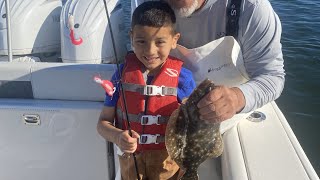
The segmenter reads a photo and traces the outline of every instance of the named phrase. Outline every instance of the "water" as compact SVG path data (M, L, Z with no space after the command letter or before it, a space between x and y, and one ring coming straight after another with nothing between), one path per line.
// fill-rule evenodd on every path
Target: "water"
M284 90L280 98L276 101L282 111L286 117L305 152L315 169L320 177L320 110L319 112L320 104L320 45L320 10L320 0L270 0L273 7L279 16L282 23L283 34L282 35L282 43L285 62L286 78L286 82Z

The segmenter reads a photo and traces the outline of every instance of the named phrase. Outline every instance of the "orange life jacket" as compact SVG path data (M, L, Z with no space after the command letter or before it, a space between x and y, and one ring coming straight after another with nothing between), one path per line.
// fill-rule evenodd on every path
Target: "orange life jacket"
M134 53L127 55L125 64L122 73L122 84L125 96L125 98L131 129L140 134L140 136L137 151L163 149L165 148L164 139L165 132L167 121L173 111L179 107L179 104L177 98L177 90L179 75L183 62L180 60L169 56L168 58L161 68L159 73L154 77L150 85L146 85L147 76L143 73L145 68L143 64L138 60ZM125 112L125 108L123 104L123 98L120 91L120 97L117 104L117 123L119 127L125 130L128 129Z

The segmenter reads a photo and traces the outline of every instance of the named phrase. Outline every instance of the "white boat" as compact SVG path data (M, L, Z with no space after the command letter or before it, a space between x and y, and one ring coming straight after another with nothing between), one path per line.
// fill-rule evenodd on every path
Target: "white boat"
M39 56L43 51L30 55L34 48L31 44L31 51L27 53L29 58L28 62L21 62L26 56L13 51L13 62L3 62L9 57L8 48L3 48L0 66L0 180L20 180L25 179L44 180L86 180L90 179L101 180L107 180L120 179L118 159L113 145L105 141L96 131L96 126L101 108L103 107L104 93L103 89L92 80L95 75L99 75L105 79L109 79L116 69L116 64L85 64L81 62L70 62L70 53L78 50L68 50L73 46L63 45L67 53L55 62L47 60L45 56ZM214 159L208 159L199 167L200 180L320 180L304 152L283 114L275 102L271 102L253 112L236 116L234 120L241 119L239 123L228 130L223 134L224 150L220 160ZM39 3L39 0L34 0L38 3L31 7L42 6L54 10L62 6L61 1L52 0ZM0 33L6 34L6 28L4 22L0 22ZM12 7L16 7L19 3L27 0L11 0ZM97 56L93 61L100 60L105 62L107 58ZM3 16L4 2L0 0L1 10L1 16ZM26 51L30 45L26 43L25 47L15 48ZM4 42L4 34L0 40L3 47L7 47ZM12 49L19 45L13 38ZM54 48L47 48L47 52L55 52ZM16 12L13 8L11 12ZM12 32L12 37L16 36ZM75 38L77 41L80 36Z

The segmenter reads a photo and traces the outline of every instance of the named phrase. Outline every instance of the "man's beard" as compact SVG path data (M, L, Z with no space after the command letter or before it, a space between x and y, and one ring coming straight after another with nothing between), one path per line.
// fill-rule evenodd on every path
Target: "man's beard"
M186 8L179 8L179 9L172 7L177 17L188 17L197 10L198 4L199 6L198 0L194 0L193 4L190 7Z

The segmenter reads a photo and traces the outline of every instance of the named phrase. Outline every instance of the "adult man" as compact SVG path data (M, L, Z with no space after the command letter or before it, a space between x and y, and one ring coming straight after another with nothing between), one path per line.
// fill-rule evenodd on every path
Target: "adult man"
M200 109L201 119L211 122L223 121L232 117L237 113L245 113L254 110L279 97L284 87L285 75L283 67L283 60L280 40L281 38L281 25L278 17L272 8L268 0L243 0L240 9L240 15L238 23L237 40L240 46L243 57L243 61L250 80L234 87L227 87L222 85L212 91L199 102L198 106ZM227 30L226 26L228 19L226 14L230 3L228 0L166 0L175 11L177 18L177 29L181 34L181 39L177 42L187 48L197 48L226 35ZM146 0L133 0L131 5L134 7Z

